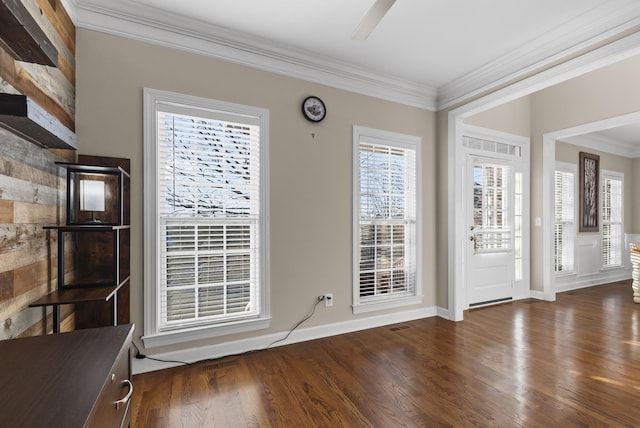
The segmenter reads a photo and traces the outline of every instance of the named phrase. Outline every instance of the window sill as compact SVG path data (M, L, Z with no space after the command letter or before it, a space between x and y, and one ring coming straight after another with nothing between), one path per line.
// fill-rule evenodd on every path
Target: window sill
M360 303L352 306L353 312L355 314L365 313L369 312L395 308L419 304L422 304L422 296L411 296L407 297L402 297L383 299L364 303Z
M171 331L157 332L154 334L148 334L142 337L145 348L153 348L177 344L227 335L269 328L271 317L269 317L254 319L216 325L210 325L180 329Z

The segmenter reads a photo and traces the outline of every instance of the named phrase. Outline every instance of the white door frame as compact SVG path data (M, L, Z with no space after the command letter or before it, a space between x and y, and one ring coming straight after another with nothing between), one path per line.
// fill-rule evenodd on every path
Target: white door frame
M466 300L464 291L463 265L464 237L459 226L463 208L463 200L462 181L460 177L460 160L462 156L461 129L465 118L586 73L640 53L640 34L635 33L527 78L456 108L448 112L447 149L448 162L447 166L448 196L447 208L451 219L448 223L447 237L448 243L447 262L448 291L447 318L456 321L462 321ZM548 269L549 258L545 256L544 261L545 269L543 283L545 297L550 296L553 285ZM543 142L543 171L550 161ZM550 185L548 174L543 174L543 188L547 190ZM543 212L546 216L549 212L548 199L543 197ZM549 235L545 232L543 239L548 239Z
M555 155L556 141L614 127L640 122L640 111L585 124L548 133L543 135L543 218L553 219L554 215L554 187ZM543 273L544 283L543 300L556 301L556 287L554 271L554 256L553 245L554 233L552 221L543 221L543 249L550 249L543 254L547 254L543 260ZM600 147L596 144L588 145L584 142L580 143L585 147L606 152L611 152L605 147Z

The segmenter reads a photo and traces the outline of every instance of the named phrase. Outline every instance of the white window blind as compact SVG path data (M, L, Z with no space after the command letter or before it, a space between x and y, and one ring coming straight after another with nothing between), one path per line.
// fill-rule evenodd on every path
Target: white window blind
M257 314L258 271L259 167L259 128L252 125L158 111L159 170L160 196L159 201L161 264L161 329L201 320L227 319L231 317Z
M417 197L417 146L402 144L360 136L357 147L357 155L355 196L357 200L355 206L357 238L354 246L357 275L354 279L354 306L377 302L384 300L416 296L418 272L417 259L418 246Z
M147 307L152 316L146 317L145 332L147 337L187 331L207 331L202 327L215 327L224 335L224 326L231 325L239 332L238 326L268 316L265 298L263 199L264 187L261 179L266 111L248 107L145 89L145 109L153 109L151 138L145 138L145 156L156 160L147 164L145 192L154 192L144 214L156 224L146 229L147 241L145 259L155 259L155 264L147 271L152 278L145 286L149 296L155 296L156 303ZM208 335L217 335L212 329Z
M623 229L623 181L620 175L603 171L602 188L602 259L603 267L611 267L622 265Z
M555 198L554 239L554 269L556 273L574 272L575 236L575 171L556 170L554 183L555 187Z

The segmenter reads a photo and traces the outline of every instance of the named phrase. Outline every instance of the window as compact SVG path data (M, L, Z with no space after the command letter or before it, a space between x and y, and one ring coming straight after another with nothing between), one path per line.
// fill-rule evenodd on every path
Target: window
M149 347L267 327L268 315L265 253L266 243L266 181L263 177L266 166L268 111L260 109L164 92L145 89L145 326L145 346Z
M421 299L420 275L418 262L419 258L419 173L418 166L420 138L355 126L354 131L354 264L354 313L418 303Z
M514 278L517 282L523 280L524 276L523 249L524 251L524 232L523 228L524 220L524 178L522 172L515 172L514 207L514 246L515 252L514 257L515 261L514 274Z
M498 251L509 251L513 248L512 237L512 218L511 213L513 209L510 194L512 186L512 167L505 165L487 163L483 160L477 159L478 163L473 165L473 200L474 252L481 253L490 253Z
M602 204L601 208L602 212L602 261L603 267L617 267L622 265L623 229L623 174L602 170Z
M555 174L555 204L554 235L554 268L556 273L570 273L574 271L575 233L576 229L575 222L575 165L557 163Z

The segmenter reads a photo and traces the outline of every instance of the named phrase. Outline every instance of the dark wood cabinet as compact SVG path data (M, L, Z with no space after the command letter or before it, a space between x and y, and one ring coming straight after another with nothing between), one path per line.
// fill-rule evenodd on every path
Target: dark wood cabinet
M67 427L118 427L131 425L129 407L133 390L131 371L131 346L133 325L123 325L81 330L53 335L38 336L0 341L0 425L10 427Z

